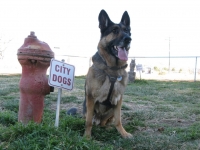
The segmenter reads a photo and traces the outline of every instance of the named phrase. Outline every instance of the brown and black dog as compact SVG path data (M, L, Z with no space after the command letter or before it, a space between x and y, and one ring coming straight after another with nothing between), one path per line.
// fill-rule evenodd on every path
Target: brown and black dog
M114 121L115 126L119 132L124 138L129 138L133 136L130 133L126 132L122 125L121 120L121 108L123 95L128 81L128 76L126 70L129 50L131 41L130 24L130 19L127 11L124 12L120 23L116 24L111 21L108 15L105 10L101 10L98 18L99 22L99 27L101 32L101 36L100 40L98 44L98 50L94 56L92 57L93 65L90 67L86 77L85 88L85 100L83 104L83 112L86 118L86 123L85 136L89 138L91 137L92 124L104 126L109 124Z

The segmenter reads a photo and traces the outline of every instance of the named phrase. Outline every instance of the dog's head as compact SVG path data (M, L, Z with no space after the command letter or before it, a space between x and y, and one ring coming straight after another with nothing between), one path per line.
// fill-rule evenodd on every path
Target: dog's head
M104 50L107 52L105 53L111 54L117 60L125 62L128 60L128 55L130 47L131 40L130 25L130 19L128 14L127 11L124 12L121 19L120 23L118 24L113 23L110 19L108 15L105 10L101 10L101 11L98 18L99 20L99 26L101 33L101 38L99 44L99 49Z

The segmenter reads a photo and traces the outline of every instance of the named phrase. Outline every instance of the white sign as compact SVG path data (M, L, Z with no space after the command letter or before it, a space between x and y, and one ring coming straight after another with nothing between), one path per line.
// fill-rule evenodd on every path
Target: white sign
M73 88L74 77L75 67L72 65L67 64L61 61L55 60L56 59L51 59L50 65L50 69L49 78L48 82L50 86L53 86L69 90L72 90Z
M138 71L142 71L143 67L141 64L140 64L136 65L137 72Z

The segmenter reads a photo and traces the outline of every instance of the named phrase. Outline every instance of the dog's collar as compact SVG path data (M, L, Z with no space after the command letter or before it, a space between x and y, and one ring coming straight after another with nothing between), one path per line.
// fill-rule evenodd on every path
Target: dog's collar
M116 66L112 67L107 66L108 68L112 70L117 70L124 69L129 65L127 64L123 65L125 66L118 66L120 67Z
M96 55L99 55L102 61L106 66L108 69L114 70L118 70L127 68L128 64L126 64L123 66L116 66L112 67L108 66L106 62L99 52L97 50Z

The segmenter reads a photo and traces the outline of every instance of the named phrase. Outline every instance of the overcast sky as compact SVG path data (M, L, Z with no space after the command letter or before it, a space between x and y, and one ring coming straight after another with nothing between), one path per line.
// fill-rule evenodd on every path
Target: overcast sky
M200 0L17 0L0 0L0 33L13 39L7 51L16 56L17 50L23 43L25 38L29 35L30 31L34 31L39 40L46 41L53 50L53 47L60 47L60 49L54 49L55 54L89 56L93 55L97 50L97 46L100 36L100 32L98 26L98 16L101 9L104 9L108 14L111 20L116 23L119 23L122 15L125 10L128 11L131 21L132 42L129 56L168 56L169 50L169 36L170 38L170 51L172 56L200 56Z

